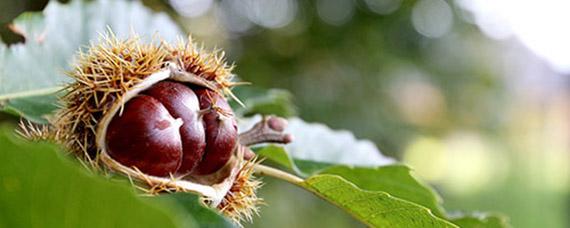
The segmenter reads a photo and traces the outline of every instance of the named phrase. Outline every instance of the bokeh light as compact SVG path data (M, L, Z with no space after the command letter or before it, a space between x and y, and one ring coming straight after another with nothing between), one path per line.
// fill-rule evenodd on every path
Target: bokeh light
M412 22L416 30L423 35L427 37L434 38L440 37L446 34L450 30L453 23L453 15L449 6L445 1L441 0L419 0L415 5L412 12Z
M296 15L297 11L297 2L293 0L268 0L264 1L248 0L242 0L241 4L245 5L245 9L247 13L247 17L253 22L263 27L270 28L279 28L283 27L287 25L293 20Z
M382 15L386 15L391 13L395 11L399 8L402 1L403 0L364 0L365 4L369 7L369 9L378 14Z
M187 17L197 17L202 15L208 11L211 7L213 4L213 0L169 0L174 9L181 15Z
M354 12L354 5L353 0L317 0L316 3L317 11L320 18L327 23L333 25L341 25L345 23L350 20Z

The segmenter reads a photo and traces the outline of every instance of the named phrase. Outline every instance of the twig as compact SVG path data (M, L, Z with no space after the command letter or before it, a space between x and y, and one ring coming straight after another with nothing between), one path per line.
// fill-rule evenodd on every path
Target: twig
M304 181L303 179L299 177L289 173L274 168L259 164L257 164L253 167L256 174L270 176L276 178L287 181L288 182L294 184L298 186L302 186L302 184Z

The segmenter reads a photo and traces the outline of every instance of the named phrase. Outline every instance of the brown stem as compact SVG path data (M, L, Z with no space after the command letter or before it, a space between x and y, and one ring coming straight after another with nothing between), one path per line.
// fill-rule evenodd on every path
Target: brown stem
M244 146L249 146L262 143L279 143L286 144L291 142L293 138L292 135L283 132L287 124L287 120L282 118L273 116L263 117L261 121L257 123L249 130L240 134L239 137L240 144Z

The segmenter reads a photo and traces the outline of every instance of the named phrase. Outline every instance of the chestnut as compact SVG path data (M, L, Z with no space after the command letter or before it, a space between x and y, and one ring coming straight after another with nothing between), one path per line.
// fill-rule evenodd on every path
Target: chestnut
M23 132L30 138L50 139L61 143L74 155L96 170L100 168L126 175L151 195L165 191L198 193L206 205L217 208L221 213L238 222L250 218L261 201L255 193L261 183L251 177L256 166L255 155L249 146L261 143L288 143L292 137L284 132L287 120L270 117L265 118L253 128L238 136L236 120L233 112L225 99L224 94L234 97L230 89L241 83L233 81L232 64L227 64L221 51L211 52L201 48L191 40L174 45L163 42L142 43L137 35L124 40L117 39L111 31L79 55L69 74L73 80L66 88L67 93L61 96L62 106L54 115L53 123L41 130L24 128Z
M211 174L219 170L229 161L236 146L238 138L237 124L232 110L224 97L213 91L202 87L193 89L183 83L168 81L163 81L155 84L126 103L123 113L113 117L108 129L106 138L110 156L124 165L137 168L144 173L159 176L168 176L172 174L183 175L206 175Z
M206 137L206 151L202 160L194 172L195 174L202 175L213 173L223 167L231 157L232 153L236 146L238 137L237 123L233 112L230 106L222 96L215 92L205 88L199 88L194 90L199 98L200 107L203 111L203 122L205 127Z
M179 129L182 124L181 119L175 119L161 103L156 99L150 96L144 95L138 95L126 103L122 114L117 114L111 121L108 127L106 138L108 153L111 157L127 167L135 167L141 171L148 174L158 176L166 176L177 171L181 164L183 152L182 147L182 143Z
M191 172L202 158L206 146L204 126L198 113L200 108L196 94L190 88L183 84L169 81L161 81L142 93L154 97L162 103L174 118L181 118L183 122L180 131L183 150L182 163L177 173L186 174Z

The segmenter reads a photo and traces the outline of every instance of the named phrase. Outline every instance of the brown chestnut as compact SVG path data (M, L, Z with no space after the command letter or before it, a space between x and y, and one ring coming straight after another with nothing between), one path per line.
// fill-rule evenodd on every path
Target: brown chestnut
M163 81L154 85L149 89L142 93L154 97L162 103L174 118L181 118L184 123L180 129L183 151L182 163L177 173L184 174L191 172L202 158L206 145L204 127L198 112L200 108L196 94L190 88L183 84L169 81Z
M203 119L206 135L206 151L202 160L194 171L195 174L202 175L213 173L223 167L231 157L236 145L238 137L237 123L231 108L225 99L216 92L203 88L198 88L193 91L199 96L200 107L203 111Z
M131 167L135 167L145 173L157 176L167 176L171 174L183 175L187 174L196 175L204 175L211 174L219 170L229 161L236 146L238 138L237 124L232 110L224 97L213 91L202 87L193 89L182 83L167 81L162 81L154 85L126 103L123 113L114 117L108 127L106 138L109 155L122 164Z
M182 124L181 119L175 119L161 103L156 99L150 96L144 95L138 95L126 103L122 114L117 114L111 121L107 130L106 138L108 153L111 157L127 167L136 167L141 171L148 174L158 176L166 176L177 171L180 166L182 159L182 143L179 129Z

